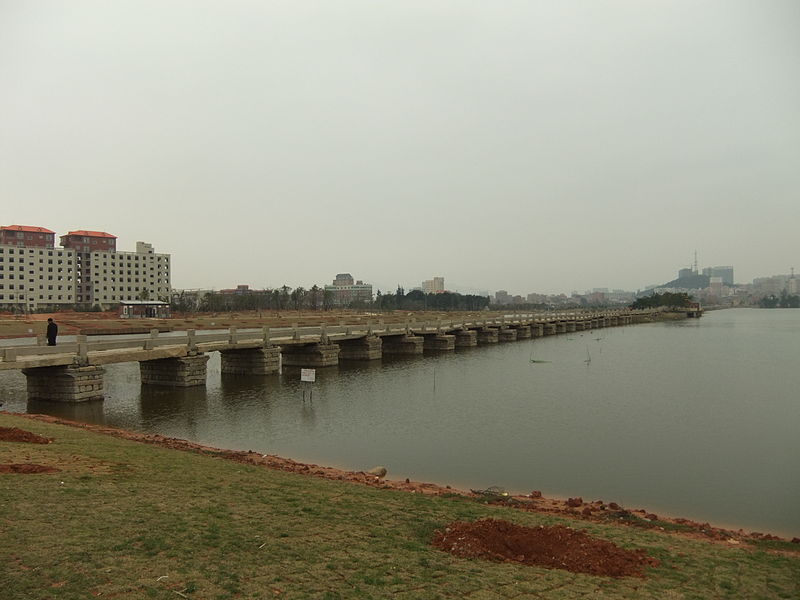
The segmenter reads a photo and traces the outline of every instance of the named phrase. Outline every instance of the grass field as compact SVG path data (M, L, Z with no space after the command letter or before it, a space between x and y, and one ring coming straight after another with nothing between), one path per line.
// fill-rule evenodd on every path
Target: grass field
M171 450L60 425L0 413L0 427L17 427L56 439L48 446L0 441L0 464L33 463L61 468L53 474L0 474L0 597L4 600L103 598L223 599L234 598L470 598L474 599L529 598L653 598L664 599L755 598L800 598L800 555L733 546L623 526L596 524L481 504L467 498L425 496L320 479L231 462L217 456ZM662 562L643 578L607 578L512 564L459 559L429 546L433 532L454 520L470 520L489 516L527 525L565 523L627 548L642 548Z

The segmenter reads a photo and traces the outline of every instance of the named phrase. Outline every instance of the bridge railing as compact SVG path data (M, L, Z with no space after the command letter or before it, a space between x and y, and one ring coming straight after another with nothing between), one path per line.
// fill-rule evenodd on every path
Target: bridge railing
M187 330L186 335L174 335L160 336L158 330L152 330L149 337L139 337L132 339L102 340L88 340L86 336L77 336L77 341L64 343L53 347L36 344L13 346L0 349L0 356L4 362L15 362L18 357L75 354L84 357L90 352L118 350L150 350L170 346L186 346L190 349L200 349L226 343L233 346L241 344L251 347L260 344L300 343L342 339L367 335L400 335L406 333L431 333L480 328L565 321L587 321L605 317L658 312L657 310L633 310L601 311L584 312L580 311L537 313L517 313L496 317L418 321L411 319L404 322L387 323L382 319L372 319L356 324L346 324L332 325L324 323L311 326L296 326L242 330L232 327L226 331L199 333L194 330Z

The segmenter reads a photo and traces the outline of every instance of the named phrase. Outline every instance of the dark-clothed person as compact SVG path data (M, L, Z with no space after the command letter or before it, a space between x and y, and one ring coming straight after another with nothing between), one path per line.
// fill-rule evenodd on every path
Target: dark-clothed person
M47 323L47 328L46 332L47 342L48 346L55 346L58 332L58 327L52 318L48 318Z

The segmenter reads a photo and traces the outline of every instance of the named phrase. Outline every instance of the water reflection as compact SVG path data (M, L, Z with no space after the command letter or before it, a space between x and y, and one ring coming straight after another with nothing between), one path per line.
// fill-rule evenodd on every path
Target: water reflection
M64 419L86 423L99 424L105 424L104 406L105 404L103 400L97 400L86 402L77 403L53 402L42 400L27 400L26 411L27 413L45 414Z

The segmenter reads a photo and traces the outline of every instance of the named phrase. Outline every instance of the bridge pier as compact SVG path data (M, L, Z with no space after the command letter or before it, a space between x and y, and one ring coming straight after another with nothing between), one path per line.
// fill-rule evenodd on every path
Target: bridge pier
M445 334L437 334L435 335L425 335L424 338L423 349L431 351L449 351L455 349L455 335Z
M557 327L555 323L545 323L544 326L544 335L553 335L557 334Z
M532 335L530 326L519 326L515 329L517 333L517 339L529 339Z
M455 340L455 348L464 347L473 347L478 345L477 336L477 332L473 330L462 330L454 332Z
M22 369L22 373L26 376L28 400L41 400L76 403L103 399L103 376L105 369L100 366L90 365L84 366L69 365L65 366L43 367Z
M560 321L556 323L556 332L559 334L568 332L567 331L567 326L565 322L561 321Z
M544 323L535 323L531 325L532 338L537 338L544 336Z
M383 339L383 353L390 355L414 355L423 353L424 343L423 336L403 335L401 336L388 336Z
M318 368L338 365L340 349L339 344L329 343L313 343L301 345L286 345L281 347L282 361L284 366L292 366L312 368Z
M570 321L566 323L566 330L568 333L575 332L577 328L577 325L575 321Z
M339 355L339 360L376 360L382 357L383 349L382 351L383 342L381 338L377 336L369 336L350 340L342 340L336 341L340 348Z
M277 345L263 348L225 350L220 352L221 358L221 372L225 374L246 375L266 375L278 372L280 356L280 349Z
M498 343L499 339L498 329L492 328L485 328L477 330L477 340L479 344L483 344Z
M517 330L510 328L502 328L498 330L498 341L503 342L509 342L517 340Z
M153 385L165 387L183 387L204 386L206 382L207 363L209 359L208 354L198 354L191 356L159 359L140 362L140 369L141 383L145 385Z

